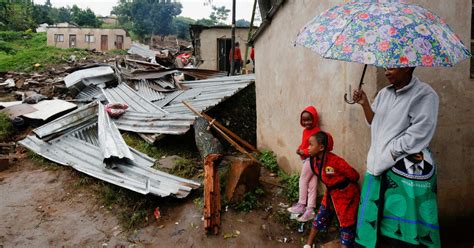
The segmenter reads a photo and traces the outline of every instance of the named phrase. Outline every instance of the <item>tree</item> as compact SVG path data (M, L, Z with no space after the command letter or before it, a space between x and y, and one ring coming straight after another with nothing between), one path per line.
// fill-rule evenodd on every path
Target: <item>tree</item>
M231 10L225 8L227 7L223 6L219 7L215 6L212 6L212 10L214 10L211 12L210 19L214 21L215 23L220 24L225 24L224 22L226 21L228 17Z
M0 1L0 29L5 30L22 31L35 28L35 23L33 19L34 3L30 0L11 0L7 1Z
M236 26L239 27L248 27L250 26L250 22L244 19L240 19L236 21Z
M174 28L178 38L189 40L190 39L189 32L189 27L192 23L193 24L197 22L193 19L186 17L178 16L174 18L173 23Z
M41 24L45 23L49 24L53 24L52 13L52 9L50 1L49 0L43 5L34 5L33 10L33 19L36 24Z
M203 18L198 20L197 19L196 24L206 26L214 26L218 24L213 20L205 18Z
M100 27L101 23L101 22L90 8L88 8L84 10L80 9L77 5L73 5L71 9L71 18L72 22L73 22L80 26L99 27Z
M169 0L133 0L135 1L120 0L119 4L113 8L113 13L118 16L120 24L131 23L132 31L138 35L143 40L148 38L152 35L159 35L163 38L167 35L174 33L175 29L173 23L173 18L177 16L181 13L182 6L181 3Z

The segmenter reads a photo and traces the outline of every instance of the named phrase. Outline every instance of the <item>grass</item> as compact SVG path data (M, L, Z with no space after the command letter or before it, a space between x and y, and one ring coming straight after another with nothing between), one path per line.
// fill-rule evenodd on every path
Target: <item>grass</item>
M170 171L170 173L180 177L189 178L191 178L195 176L199 171L197 167L197 163L196 163L190 159L184 158L180 158L176 160L175 161L175 166Z
M37 62L42 66L38 69L43 71L45 67L52 65L61 63L68 59L72 55L80 56L82 57L89 54L89 52L83 49L72 48L66 49L62 49L50 46L47 46L47 40L46 33L9 32L0 32L0 71L23 71L28 72L34 70L34 66Z
M16 131L13 126L10 120L6 114L2 113L0 113L0 141L5 141L13 135L14 135Z

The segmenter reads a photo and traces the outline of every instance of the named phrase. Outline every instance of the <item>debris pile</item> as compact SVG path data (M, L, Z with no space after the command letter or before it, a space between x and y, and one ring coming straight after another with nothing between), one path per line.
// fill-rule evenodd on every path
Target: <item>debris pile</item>
M215 71L190 68L170 68L154 62L148 62L138 55L134 58L128 57L116 59L113 64L98 63L82 64L76 67L65 67L62 71L53 70L35 74L6 73L0 74L0 91L11 97L2 99L9 101L0 102L1 111L12 119L18 129L30 126L37 127L32 133L18 143L46 158L112 184L143 194L152 194L160 196L174 196L179 198L187 196L192 189L199 187L199 183L162 172L151 167L155 164L155 160L127 145L124 141L120 131L135 132L146 141L152 143L164 135L180 135L186 133L194 122L197 115L182 103L185 101L199 113L206 111L253 83L254 79L251 75L231 77L223 77L223 73ZM135 46L131 49L141 51ZM142 55L147 56L146 51Z

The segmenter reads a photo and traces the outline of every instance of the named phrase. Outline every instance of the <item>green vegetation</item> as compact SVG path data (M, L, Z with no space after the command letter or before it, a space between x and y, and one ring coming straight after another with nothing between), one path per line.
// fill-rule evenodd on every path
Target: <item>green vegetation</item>
M262 165L269 170L274 173L278 173L280 179L287 189L285 190L285 194L289 202L294 202L298 200L299 188L299 174L295 173L291 175L287 175L284 171L280 170L278 164L275 154L271 151L267 150L263 150L261 154L258 158Z
M198 174L198 164L196 161L196 153L190 152L193 148L186 146L175 137L172 142L166 142L166 140L161 140L159 145L154 145L148 143L142 139L137 135L133 133L124 133L122 136L127 144L137 150L155 159L160 159L165 156L177 155L182 158L175 160L175 166L169 173L182 177L188 178L192 178Z
M114 7L112 13L118 16L119 23L126 27L130 27L132 31L138 35L141 40L149 39L152 35L159 35L163 37L175 33L175 29L173 25L173 18L177 16L181 13L182 7L181 3L173 1L152 1L138 0L132 1L124 0L120 0L117 6ZM154 25L158 23L161 25Z
M248 212L260 206L261 205L258 199L265 194L264 190L260 188L258 188L253 192L248 192L244 194L244 197L242 201L234 205L234 207L237 211Z
M4 141L12 136L15 132L15 130L10 120L6 114L2 113L0 113L0 141Z
M0 32L0 71L7 71L11 70L18 71L30 71L34 70L34 65L38 63L43 67L39 69L43 69L47 66L61 63L68 59L72 55L80 56L83 57L90 53L82 49L63 49L47 46L46 39L46 33L11 32Z
M13 0L9 1L0 1L0 30L24 31L28 29L34 29L40 24L46 23L51 24L66 22L74 23L83 27L99 27L102 23L92 10L90 8L82 9L76 5L58 8L52 7L51 0L46 0L45 4L34 4L34 2L30 0Z
M288 175L282 171L279 171L278 175L280 176L281 182L285 185L287 189L284 192L285 196L286 196L289 202L297 202L299 197L299 179L300 175L297 173L291 174L293 175Z
M279 169L276 157L272 151L268 150L263 150L261 154L258 158L258 159L262 164L262 165L270 171L274 173L278 172Z
M197 164L193 161L190 159L184 158L180 158L176 160L175 161L175 165L171 171L170 172L170 173L180 177L189 178L191 178L197 175L198 171Z

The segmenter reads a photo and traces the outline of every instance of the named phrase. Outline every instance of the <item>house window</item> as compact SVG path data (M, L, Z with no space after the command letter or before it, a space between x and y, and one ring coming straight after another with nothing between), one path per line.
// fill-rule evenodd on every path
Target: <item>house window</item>
M55 34L54 37L55 42L64 42L64 34Z
M94 35L92 34L86 34L85 37L85 42L88 43L94 43L95 41Z

